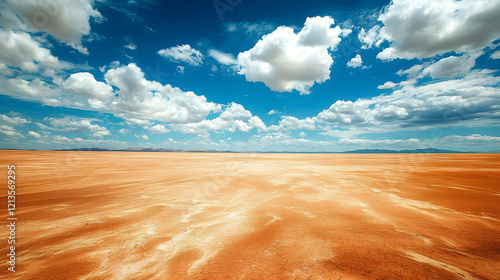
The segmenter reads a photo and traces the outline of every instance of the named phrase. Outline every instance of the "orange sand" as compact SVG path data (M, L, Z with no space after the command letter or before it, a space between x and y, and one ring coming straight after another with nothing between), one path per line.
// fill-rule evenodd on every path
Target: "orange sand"
M365 155L341 154L232 154L17 151L0 151L2 190L0 194L0 218L6 225L7 211L7 164L17 165L17 262L15 274L7 271L7 227L0 231L2 262L2 278L15 279L500 279L500 154L452 154L430 155L407 154Z

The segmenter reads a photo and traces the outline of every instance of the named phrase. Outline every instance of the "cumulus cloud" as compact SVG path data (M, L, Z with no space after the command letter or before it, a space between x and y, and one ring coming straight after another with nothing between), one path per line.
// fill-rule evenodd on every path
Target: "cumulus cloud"
M96 81L94 77L91 73L85 72L80 72L78 73L71 74L69 78L62 83L62 89L73 94L85 97L102 101L108 100L112 96L113 88L107 84L102 82Z
M211 49L208 51L210 56L212 57L220 63L226 65L236 65L237 63L237 61L232 54L225 53L218 51L214 49Z
M170 130L164 126L159 124L157 124L153 126L147 128L151 133L158 134L165 134L169 132Z
M397 84L390 81L385 82L383 85L380 85L376 88L381 89L389 89L395 87Z
M110 106L110 110L116 115L122 117L134 118L144 120L155 120L168 123L177 123L196 122L204 119L211 111L218 112L220 109L220 105L210 102L203 96L199 96L192 92L185 92L170 85L163 85L155 81L146 80L142 71L139 67L132 63L131 64L108 70L105 76L106 82L110 85L115 86L119 89L115 93L119 95Z
M378 19L384 24L379 33L379 37L390 42L391 46L383 50L376 57L383 60L425 58L452 52L461 53L472 50L480 50L500 37L500 2L487 0L464 0L460 1L450 0L437 1L429 0L394 0L384 11Z
M38 139L39 138L42 136L38 133L33 131L29 131L28 134L33 137Z
M340 27L331 28L335 21L330 17L318 17L307 18L303 28L297 35L291 27L281 26L271 33L262 37L253 48L238 55L238 61L240 68L239 73L246 76L247 81L265 83L271 90L281 92L288 92L296 90L303 94L308 94L310 88L316 83L322 83L330 78L330 68L334 61L328 51L335 49L341 40L339 36L342 31Z
M293 130L297 129L304 130L312 130L316 129L316 125L315 121L311 118L308 117L304 119L299 119L295 117L291 116L282 116L281 120L279 122L280 125L286 129L290 129Z
M362 63L362 58L360 54L357 54L356 56L352 58L348 63L347 61L347 67L355 68L357 67L361 67L363 62Z
M204 56L201 52L197 50L192 48L188 43L183 45L177 45L179 46L163 49L158 51L158 54L169 59L173 61L180 62L184 62L194 66L197 66L203 63Z
M14 12L22 19L25 25L21 27L28 27L28 31L42 31L48 33L60 41L69 45L81 52L87 54L88 52L86 48L81 45L82 37L90 34L90 18L100 22L103 18L99 11L93 8L93 0L58 1L46 0L33 1L27 0L6 0L6 7Z
M63 65L58 59L51 54L50 50L42 47L39 42L33 39L28 33L20 31L5 30L0 27L0 49L2 50L0 53L0 64L14 67L18 67L22 70L32 72L38 71L41 65L59 69L64 67Z

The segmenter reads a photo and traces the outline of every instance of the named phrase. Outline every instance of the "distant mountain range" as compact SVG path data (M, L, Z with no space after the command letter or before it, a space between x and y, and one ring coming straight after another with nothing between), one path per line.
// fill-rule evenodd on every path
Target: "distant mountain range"
M464 152L449 150L444 150L432 148L426 148L428 149L424 149L404 150L395 150L375 149L365 149L349 151L343 152L346 153L365 153L363 154L370 153L462 153Z
M195 149L189 150L185 150L166 148L142 148L138 147L123 149L114 149L100 148L94 147L96 148L80 148L68 149L54 150L57 151L109 151L132 152L181 152L204 153L239 153L232 151L203 150ZM444 150L432 148L428 148L426 149L404 150L371 149L365 149L355 150L343 152L316 152L319 153L341 153L364 154L389 153L431 153L435 154L440 153L464 153L464 152L449 150ZM256 152L259 153L301 153L299 152Z

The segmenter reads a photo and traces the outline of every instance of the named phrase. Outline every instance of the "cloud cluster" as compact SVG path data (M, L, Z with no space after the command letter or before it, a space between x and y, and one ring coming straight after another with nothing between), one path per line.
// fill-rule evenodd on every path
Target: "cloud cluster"
M450 0L435 1L431 0L394 0L384 11L379 18L383 25L375 39L370 39L374 36L364 37L364 42L371 46L373 41L380 40L388 40L392 45L384 50L376 56L383 60L422 58L432 57L454 51L458 53L482 49L500 36L500 2L488 0L464 0L460 1Z
M101 138L104 136L108 136L112 134L106 128L100 125L91 123L96 120L83 118L69 117L62 118L48 118L44 121L50 122L50 126L41 125L46 129L50 129L56 131L63 131L77 133L88 133L97 138Z
M308 94L310 88L316 83L322 83L330 78L330 68L334 61L328 51L335 49L341 40L340 35L342 31L340 27L331 28L335 21L330 16L307 18L302 29L297 35L291 27L281 26L271 33L262 37L253 48L238 55L238 62L241 67L239 73L245 76L248 81L265 83L271 90L281 92L288 92L296 90L303 94Z
M483 70L479 71L473 71L463 78L447 80L423 85L405 84L388 95L382 95L369 99L361 98L355 101L337 101L327 109L321 112L314 118L317 122L335 126L345 126L370 127L383 125L387 127L393 126L398 129L418 126L422 128L434 126L455 124L459 122L463 125L495 123L500 116L500 91L498 87L500 77L495 76L491 70Z
M0 134L4 134L5 135L11 139L25 138L23 134L19 133L15 128L15 127L20 126L22 126L30 122L30 121L20 117L10 117L6 115L2 114L1 116L0 114Z
M247 110L241 105L233 102L226 107L219 116L213 119L206 119L195 123L175 124L171 125L172 129L185 134L194 134L205 135L210 131L221 131L226 130L230 132L240 131L243 132L249 132L251 129L256 128L260 130L266 130L267 128L260 118L257 116L252 116L251 112Z

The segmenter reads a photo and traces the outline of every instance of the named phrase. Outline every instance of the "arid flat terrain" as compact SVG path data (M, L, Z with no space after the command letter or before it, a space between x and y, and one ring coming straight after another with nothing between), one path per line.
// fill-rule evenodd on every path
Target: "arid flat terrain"
M500 154L245 154L17 151L0 151L2 190L0 197L0 216L5 226L7 215L7 165L16 164L17 208L17 262L15 274L7 271L7 227L0 231L2 243L2 278L13 279L500 279Z

